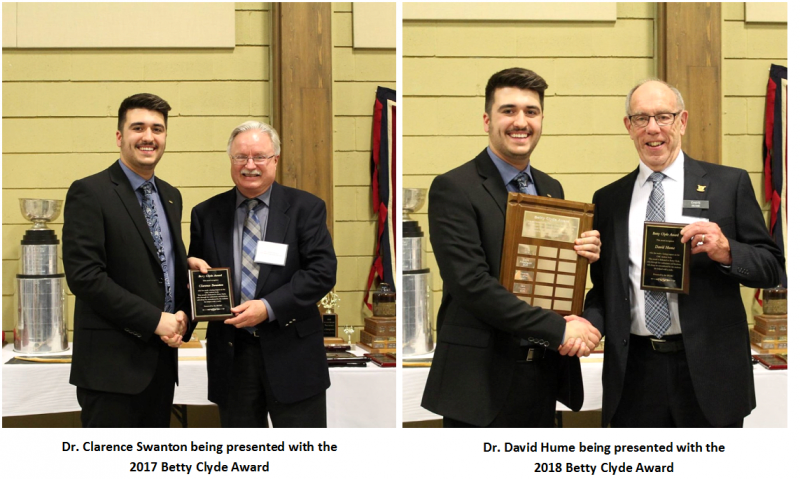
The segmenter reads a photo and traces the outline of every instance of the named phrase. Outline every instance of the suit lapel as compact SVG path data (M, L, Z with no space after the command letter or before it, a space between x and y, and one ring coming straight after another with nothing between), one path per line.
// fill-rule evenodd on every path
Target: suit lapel
M540 196L552 198L563 199L561 194L559 191L548 189L547 184L556 184L552 181L548 182L543 181L544 173L532 167L531 166L531 171L533 175L533 182L538 196Z
M505 215L508 198L508 191L505 186L499 172L489 156L485 149L476 158L477 171L480 176L484 178L482 185L492 198L500 209L504 217Z
M212 229L212 235L219 265L234 265L233 250L233 231L236 212L236 196L235 187L228 192L224 200L218 203L217 208L211 213L214 217L209 223ZM238 304L239 298L236 298Z
M615 201L610 206L614 209L611 213L613 220L613 231L614 231L616 254L620 277L624 278L628 278L628 270L629 250L628 246L629 230L629 223L630 203L638 172L638 168L630 173L621 180L616 191L611 193Z
M711 181L703 167L701 162L691 159L688 155L684 155L684 191L683 200L693 200L708 201L708 192ZM708 218L708 207L702 208L687 208L684 203L682 207L682 212L683 216L702 217Z
M134 191L131 186L130 182L117 162L116 162L108 169L111 181L114 185L114 189L120 200L127 211L135 227L154 259L160 263L152 236L146 222L142 208Z
M266 234L264 240L269 242L286 244L286 237L290 221L287 211L291 206L286 197L286 189L277 183L272 183L273 190L270 195L269 218L268 218ZM260 292L264 286L269 275L274 267L273 265L265 264L260 264L258 281L257 282L256 291Z
M170 229L171 234L175 243L174 238L181 233L181 227L180 220L182 212L180 210L180 202L176 196L174 196L174 192L165 186L164 182L157 178L155 180L161 202L165 212Z

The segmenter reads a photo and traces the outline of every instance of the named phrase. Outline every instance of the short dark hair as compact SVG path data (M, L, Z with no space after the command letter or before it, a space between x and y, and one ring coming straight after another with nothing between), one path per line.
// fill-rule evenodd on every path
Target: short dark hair
M494 100L494 93L497 88L514 87L524 90L530 90L538 93L542 109L544 108L544 92L548 87L547 83L541 76L530 70L516 67L503 70L498 72L491 76L487 83L485 91L485 112L490 115Z
M168 113L171 109L170 105L164 100L157 95L146 93L140 93L131 96L123 100L118 111L118 131L122 131L124 127L128 110L141 108L161 113L164 117L165 127L167 126Z

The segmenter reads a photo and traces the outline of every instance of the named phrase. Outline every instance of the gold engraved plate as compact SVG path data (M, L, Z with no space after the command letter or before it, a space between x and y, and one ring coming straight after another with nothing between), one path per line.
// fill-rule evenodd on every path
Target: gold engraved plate
M538 272L536 276L536 282L539 283L544 283L553 284L555 280L555 274L551 273L542 272Z
M535 245L519 244L517 253L523 255L536 255L537 251L537 246Z
M539 255L540 257L551 258L557 258L558 256L558 248L553 247L541 246L539 249Z
M569 288L561 288L559 287L555 289L555 293L554 295L555 297L564 298L572 298L574 290L575 289Z
M580 225L580 218L530 211L525 211L521 235L524 237L570 243L573 243L578 237Z
M516 264L517 267L531 268L535 268L536 263L535 259L531 258L523 257L517 257Z
M531 284L521 283L515 283L514 286L513 291L514 293L523 294L531 294L532 292L532 286Z
M536 306L548 309L551 309L552 301L551 299L547 298L533 298L533 306Z
M522 270L516 270L515 275L515 280L522 281L533 281L533 275L531 272Z
M559 274L557 278L556 283L560 285L573 286L574 286L575 280L575 276Z
M545 296L552 297L553 295L553 287L539 284L536 284L535 288L535 292L534 294L538 296Z
M576 269L576 263L566 262L561 261L563 262L559 262L558 267L558 271L560 272L575 273Z
M572 249L561 248L559 251L559 258L562 259L568 260L577 261L578 257L577 252Z
M539 261L539 265L538 269L541 270L552 271L556 271L556 261L552 260L540 259Z
M554 300L553 303L553 308L551 309L558 311L571 311L572 306L572 302L570 301L558 300Z

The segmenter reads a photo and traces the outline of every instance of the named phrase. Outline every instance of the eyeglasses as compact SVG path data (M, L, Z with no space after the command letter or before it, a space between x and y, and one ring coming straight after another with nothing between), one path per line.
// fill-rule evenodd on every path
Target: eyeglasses
M243 155L239 155L231 158L235 164L241 164L239 165L245 164L252 159L255 164L264 164L269 160L275 157L276 155L269 156L269 157L262 155L251 157Z
M676 118L682 111L674 113L661 113L654 115L629 115L628 117L631 123L638 128L645 128L649 123L651 118L654 118L658 126L669 126L673 124Z

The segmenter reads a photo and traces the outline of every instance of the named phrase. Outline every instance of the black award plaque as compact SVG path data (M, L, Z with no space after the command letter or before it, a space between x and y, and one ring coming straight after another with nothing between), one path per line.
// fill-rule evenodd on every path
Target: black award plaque
M207 275L195 270L189 270L189 277L192 314L195 321L206 321L223 320L233 317L231 310L233 303L233 297L231 283L230 268L209 268Z
M641 289L645 290L689 294L689 288L691 249L691 242L681 243L681 230L687 225L683 224L656 222L644 222L643 252L641 278Z

